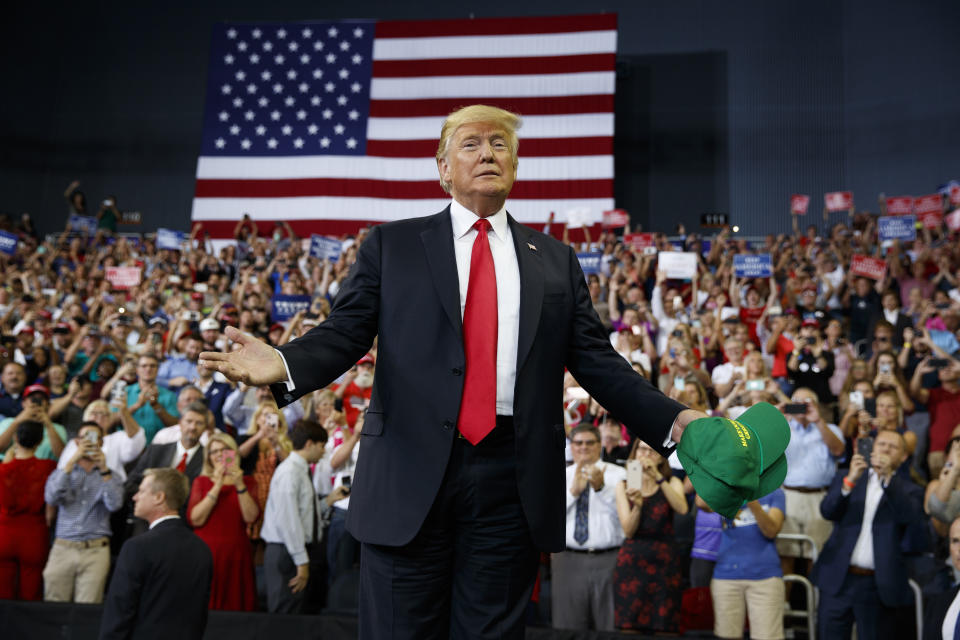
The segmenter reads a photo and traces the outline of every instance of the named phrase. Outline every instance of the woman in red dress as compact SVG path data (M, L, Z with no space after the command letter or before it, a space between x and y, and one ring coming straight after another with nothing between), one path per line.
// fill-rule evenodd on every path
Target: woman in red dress
M193 482L188 509L189 519L197 534L210 547L213 557L213 574L209 607L218 610L251 611L256 608L256 594L253 557L251 542L246 532L247 525L257 519L259 509L249 490L255 486L253 480L242 476L236 442L229 435L218 432L211 435L205 448L202 473Z
M43 424L28 420L18 425L15 435L15 451L13 459L0 465L0 599L42 600L43 592L42 572L46 562L49 549L49 534L45 514L44 489L47 478L57 465L55 461L35 458L34 453L43 438Z

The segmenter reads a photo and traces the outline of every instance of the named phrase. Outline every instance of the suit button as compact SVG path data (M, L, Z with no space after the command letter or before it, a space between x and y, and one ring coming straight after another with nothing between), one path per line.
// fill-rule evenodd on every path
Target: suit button
M449 430L453 428L455 426L453 421L449 420L446 420L442 425L444 429Z
M452 370L452 374L456 376L459 376L463 374L462 369L458 368L453 368Z

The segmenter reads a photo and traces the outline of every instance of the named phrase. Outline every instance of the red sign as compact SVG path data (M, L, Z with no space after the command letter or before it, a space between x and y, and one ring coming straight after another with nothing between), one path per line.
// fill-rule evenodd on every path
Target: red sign
M911 215L913 212L913 208L914 200L912 196L901 196L899 197L892 197L886 198L887 215Z
M825 193L824 198L825 206L827 210L832 212L839 211L845 211L850 209L854 206L853 199L853 193L850 191L835 192Z
M805 215L807 212L810 199L809 195L795 194L791 196L791 213L795 215Z
M137 285L141 282L141 276L142 270L138 267L106 267L106 280L111 283L113 289L118 290L125 290Z
M956 231L960 230L960 208L947 215L945 219L948 228L952 231Z
M854 254L851 259L850 270L854 275L866 277L875 280L880 280L884 277L887 268L886 261L859 254Z
M654 233L632 233L624 235L624 243L631 247L636 251L648 255L657 253L654 236Z
M943 211L942 198L940 194L932 194L915 198L914 205L918 219L926 229L935 229L941 226L943 219Z
M610 228L623 227L629 223L629 215L627 211L623 209L614 209L612 210L604 211L602 215L602 228Z
M960 205L960 185L952 185L949 192L950 196L950 203L954 205Z

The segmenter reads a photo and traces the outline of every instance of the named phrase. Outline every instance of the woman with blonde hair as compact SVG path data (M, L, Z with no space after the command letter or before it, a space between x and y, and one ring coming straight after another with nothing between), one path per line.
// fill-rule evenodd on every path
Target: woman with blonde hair
M238 452L241 459L240 465L248 475L252 475L255 481L254 495L260 514L248 527L248 532L251 539L258 539L264 510L266 505L271 479L276 468L290 453L294 448L287 434L289 429L285 417L272 399L258 405L251 418L248 434L240 437Z
M258 518L260 511L249 490L256 485L252 478L244 478L240 467L237 444L231 436L220 431L211 435L203 452L203 465L201 473L193 482L187 514L195 532L209 547L213 556L213 576L210 592L209 608L218 610L253 611L256 605L256 593L252 547L246 532L246 526Z

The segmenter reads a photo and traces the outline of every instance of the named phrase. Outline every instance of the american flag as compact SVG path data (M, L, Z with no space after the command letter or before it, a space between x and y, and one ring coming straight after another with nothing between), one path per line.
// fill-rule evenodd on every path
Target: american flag
M613 208L613 157L616 15L385 22L364 20L293 23L224 23L214 26L202 142L192 214L214 237L227 237L245 212L256 221L287 220L299 234L351 232L368 224L425 215L441 210L450 200L440 187L434 158L442 120L455 108L476 103L495 105L521 114L518 178L506 207L521 223L542 224L553 210L561 223L567 211L589 209L599 224L602 212Z

